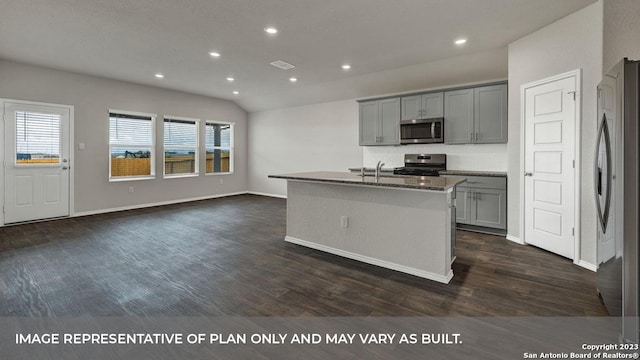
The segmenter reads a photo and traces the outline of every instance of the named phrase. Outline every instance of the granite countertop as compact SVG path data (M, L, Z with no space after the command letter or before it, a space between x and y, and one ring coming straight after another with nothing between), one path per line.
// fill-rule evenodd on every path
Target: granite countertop
M381 171L383 173L393 173L394 169L395 168L382 168ZM355 167L353 168L349 168L348 170L352 172L360 172L362 168L360 167ZM365 171L366 173L373 172L371 173L375 172L375 168L373 167L365 167Z
M507 177L507 172L487 171L478 171L458 170L445 170L438 173L444 175L467 176L477 176L498 177Z
M462 170L445 170L443 171L439 171L440 175L468 176L476 176L499 177L507 177L507 172L491 171L484 171ZM382 168L381 173L391 174L394 170L394 168ZM353 172L360 173L362 167L353 167L348 169L349 171ZM375 172L375 168L365 167L365 173L371 173Z
M287 174L275 175L269 175L268 178L277 178L291 180L321 182L358 185L387 187L439 191L447 191L451 189L456 185L465 181L465 178L453 177L408 176L382 176L376 181L375 176L360 176L360 174L345 172L337 172L320 171L316 172L311 172Z

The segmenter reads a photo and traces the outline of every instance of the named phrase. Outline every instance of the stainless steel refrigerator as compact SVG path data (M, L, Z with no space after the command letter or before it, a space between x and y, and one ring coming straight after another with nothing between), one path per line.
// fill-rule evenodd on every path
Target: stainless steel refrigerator
M640 156L638 142L639 138L640 72L640 62L624 59L607 72L598 86L598 131L594 172L596 205L598 217L597 250L598 267L597 276L597 285L600 296L610 315L621 317L621 340L636 343L640 340L638 317L639 312L638 279L639 243L638 232L638 168Z

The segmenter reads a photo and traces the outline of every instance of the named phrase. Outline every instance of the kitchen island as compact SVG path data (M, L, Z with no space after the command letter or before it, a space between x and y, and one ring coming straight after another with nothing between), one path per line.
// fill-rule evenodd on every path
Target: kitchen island
M287 227L285 241L375 265L395 270L448 284L453 276L451 264L454 259L455 235L455 186L466 179L457 177L384 176L378 177L344 172L309 172L268 176L287 180Z

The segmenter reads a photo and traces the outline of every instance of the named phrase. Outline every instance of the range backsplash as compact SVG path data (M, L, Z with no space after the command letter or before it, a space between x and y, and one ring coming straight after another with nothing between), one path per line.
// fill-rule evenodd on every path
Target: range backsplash
M367 146L363 147L363 166L370 167L375 167L379 160L385 163L385 168L399 167L404 165L404 154L409 153L425 153L429 154L440 153L447 154L447 169L452 170L491 171L507 171L507 144L481 144L459 145L433 144L427 144L423 145L385 146Z

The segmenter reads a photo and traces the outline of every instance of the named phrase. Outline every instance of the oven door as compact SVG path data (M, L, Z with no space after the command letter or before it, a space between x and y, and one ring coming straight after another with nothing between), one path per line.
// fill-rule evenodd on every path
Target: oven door
M444 141L443 130L443 121L442 117L437 119L425 119L401 121L400 126L401 144L437 143L441 143Z

